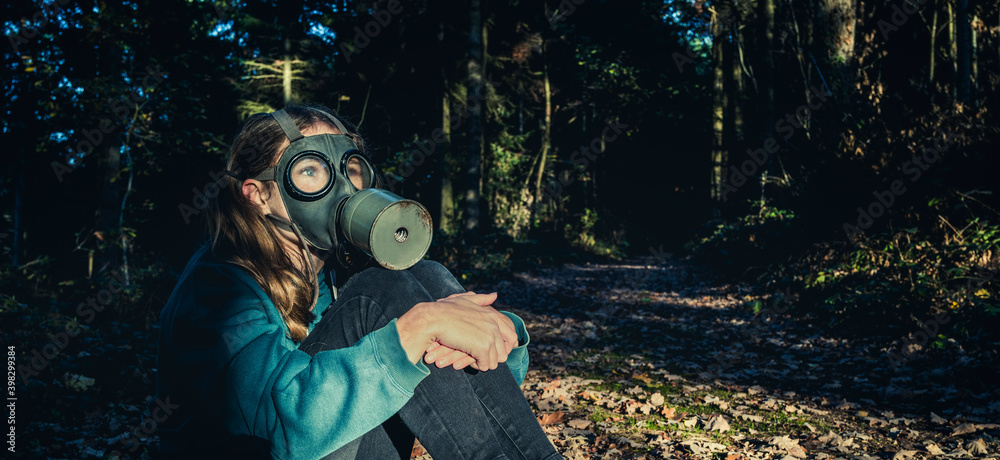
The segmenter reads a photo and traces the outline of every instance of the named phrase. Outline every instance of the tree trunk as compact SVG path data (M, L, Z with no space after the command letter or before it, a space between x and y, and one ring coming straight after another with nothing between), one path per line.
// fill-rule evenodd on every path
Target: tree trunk
M829 41L829 53L835 62L848 67L853 61L854 55L856 12L853 0L825 0L824 8L827 21L826 26Z
M293 98L292 85L292 66L291 43L291 38L286 37L284 41L284 56L282 77L283 95L283 101L286 105L291 103Z
M955 24L957 19L953 0L948 1L948 18L949 40L949 59L952 65L951 72L952 81L951 92L953 98L957 99L958 66L957 51L957 37Z
M743 97L743 70L741 65L740 48L740 29L741 25L737 22L732 24L729 28L730 39L723 43L724 47L723 52L726 67L725 71L728 79L723 85L726 92L726 107L724 128L725 156L722 163L722 182L727 183L726 176L730 162L730 152L740 152L743 147L743 109L742 105ZM723 202L719 215L725 215L725 206ZM733 9L737 9L734 3Z
M602 170L597 166L601 160L600 156L596 156L592 164L591 185L590 189L592 196L592 201L595 211L600 209L600 203L598 197L598 172ZM592 119L596 118L596 108L592 106L591 120ZM601 148L606 150L606 142L602 135L601 142Z
M970 96L969 96L974 105L978 107L977 87L979 83L978 60L978 53L979 49L977 39L978 41L978 36L976 28L970 27L971 31L971 37L970 41L971 51L971 61L970 65L971 69ZM977 22L976 15L970 13L970 25Z
M936 43L938 16L939 15L937 1L935 0L931 3L932 13L932 17L930 29L930 42L929 49L930 47L929 66L929 82L932 88L933 86L935 75Z
M464 236L467 243L475 240L480 227L480 190L482 155L484 142L483 135L483 106L485 99L483 84L484 40L484 28L481 18L481 0L472 0L469 9L470 26L469 39L469 56L467 62L467 110L469 111L468 132L468 143L465 167L466 190L464 196Z
M438 228L450 234L453 225L454 215L454 204L453 187L451 178L450 163L451 132L450 119L450 111L447 80L445 78L446 72L442 66L442 79L443 83L442 90L442 123L443 141L438 147L440 153L438 159L438 171L440 178L440 213L438 219Z
M551 141L551 90L547 64L546 59L544 43L542 48L543 70L543 80L545 107L543 134L540 156L540 162L536 177L534 203L540 203L542 199L542 190L541 186L546 166L548 153L550 149ZM537 209L537 206L532 206L532 210Z
M760 101L763 126L763 139L773 138L774 130L774 62L773 53L775 18L775 0L761 0L759 4L764 28L761 38L760 49L763 55L764 64L761 73L762 97ZM769 168L773 155L770 155L761 167L760 174L760 206L764 206L766 202L766 180Z
M723 198L723 186L725 182L725 169L728 162L728 153L725 148L724 137L724 125L727 100L724 84L726 64L723 50L725 39L721 22L721 11L726 8L723 3L719 8L712 22L711 30L713 38L712 51L713 75L712 144L711 161L712 165L711 182L712 216L720 217Z
M439 48L442 52L439 58L441 81L441 100L442 118L441 122L442 140L437 147L438 151L437 166L439 198L438 229L448 234L453 232L455 207L453 190L451 164L451 111L449 91L451 87L449 73L450 53L445 52L447 48L445 20L446 15L443 9L439 11L440 17L438 39Z
M732 143L729 150L738 151L744 139L743 126L742 102L744 89L743 80L743 72L739 55L739 31L735 26L732 30L733 38L732 46L728 57L731 67L731 78L732 84L729 92L731 112L730 111L731 123Z
M956 100L962 103L967 103L970 101L971 89L971 73L972 35L969 10L969 0L957 0L956 35L957 59L956 63L957 67L956 74Z
M830 85L830 90L839 90L836 98L846 105L853 88L853 72L856 20L856 10L853 0L825 0L822 5L824 18L824 32L826 39L827 55L835 72L831 77L837 79L836 83Z

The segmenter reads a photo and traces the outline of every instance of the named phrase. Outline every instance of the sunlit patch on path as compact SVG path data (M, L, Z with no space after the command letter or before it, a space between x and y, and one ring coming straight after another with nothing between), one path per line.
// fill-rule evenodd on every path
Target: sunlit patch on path
M524 318L530 332L532 368L522 388L556 448L570 459L608 458L831 459L962 457L996 457L1000 432L1000 398L990 393L975 394L947 375L957 366L929 375L893 371L884 346L876 339L841 337L804 317L795 298L782 292L765 293L717 279L681 260L660 258L612 264L567 265L514 275L514 279L476 288L500 292L499 308L515 311Z

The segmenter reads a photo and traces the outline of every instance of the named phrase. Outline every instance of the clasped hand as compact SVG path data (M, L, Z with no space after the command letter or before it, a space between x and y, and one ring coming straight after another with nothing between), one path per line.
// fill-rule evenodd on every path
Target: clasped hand
M491 307L497 298L497 293L480 294L469 292L454 294L434 302L420 302L397 320L401 343L412 361L417 362L422 355L426 364L433 364L440 368L452 366L456 369L470 367L482 371L492 370L505 361L512 350L518 343L517 333L510 318Z

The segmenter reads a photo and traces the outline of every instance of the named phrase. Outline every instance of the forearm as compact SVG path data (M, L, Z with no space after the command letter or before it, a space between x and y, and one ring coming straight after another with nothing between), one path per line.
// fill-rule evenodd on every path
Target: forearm
M394 323L368 334L357 345L347 348L320 352L311 360L301 362L303 353L296 351L283 373L271 380L270 391L265 396L271 404L260 404L253 429L258 435L267 434L272 443L272 452L282 458L317 458L330 452L359 437L393 415L412 397L415 387L429 372L424 364L408 362L397 335Z

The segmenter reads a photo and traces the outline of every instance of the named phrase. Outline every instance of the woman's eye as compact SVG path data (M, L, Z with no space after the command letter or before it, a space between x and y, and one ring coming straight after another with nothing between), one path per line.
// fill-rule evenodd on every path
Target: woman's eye
M314 158L307 157L297 161L292 168L293 173L291 179L296 188L305 193L316 193L322 190L331 179L328 167L322 162Z

